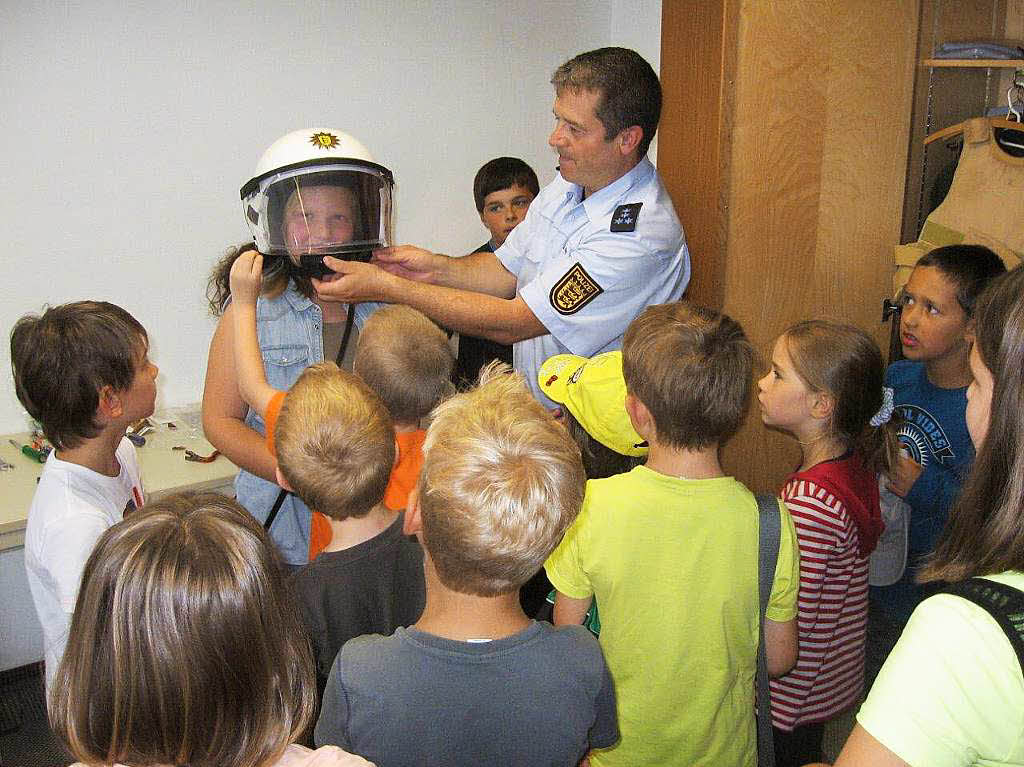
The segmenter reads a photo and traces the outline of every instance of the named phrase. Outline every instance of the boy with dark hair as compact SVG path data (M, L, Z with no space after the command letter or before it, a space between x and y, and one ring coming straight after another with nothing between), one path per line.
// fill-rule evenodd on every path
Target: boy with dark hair
M901 293L900 337L904 359L892 363L886 371L885 384L893 390L894 415L902 420L899 436L904 452L890 478L889 490L905 499L911 508L907 562L903 579L889 587L872 587L872 600L893 625L886 630L892 645L923 595L913 576L923 557L933 551L974 455L965 420L967 388L972 379L968 359L973 333L973 310L976 299L991 280L1006 271L1000 258L986 247L975 245L954 245L936 248L919 259Z
M277 464L278 484L299 496L314 513L328 522L322 553L295 573L291 580L312 643L319 685L321 689L339 648L352 637L371 632L388 633L417 619L424 605L422 554L419 543L403 534L403 513L385 506L385 496L396 460L395 425L380 398L363 380L328 361L308 367L287 393L267 385L259 350L255 312L263 257L251 252L240 255L231 269L230 282L234 305L234 362L242 398L263 415ZM443 333L422 317L441 337L441 346L448 349ZM375 312L365 326L374 335L372 322ZM447 371L440 374L442 383L447 383Z
M539 192L539 182L533 169L521 159L512 157L498 157L484 164L478 171L474 179L473 190L476 207L482 222L491 234L491 239L473 252L492 252L502 245L510 232L525 216L530 204Z
M366 635L344 645L330 673L315 734L316 742L338 744L379 764L454 765L515 764L576 766L591 747L607 747L617 740L613 687L596 641L583 627L558 628L529 619L518 605L517 589L538 569L578 511L585 482L579 452L566 433L530 395L521 378L499 364L485 369L479 388L451 398L437 408L427 434L423 471L406 518L406 530L416 532L426 551L427 606L417 624L386 637Z
M492 253L503 244L510 233L525 217L530 204L539 192L539 182L533 169L520 158L500 157L487 162L478 170L473 183L474 201L482 222L491 234L490 240L477 248L473 253ZM460 389L470 388L477 380L480 370L493 359L512 364L512 345L460 333L458 343L458 355L452 379Z
M142 325L124 309L106 302L85 301L49 308L40 316L26 315L17 322L11 334L11 359L17 396L30 415L39 422L54 450L47 460L29 511L25 537L25 559L28 582L44 634L46 685L49 689L65 646L84 565L101 533L122 519L125 512L143 506L143 492L135 449L124 433L131 423L154 413L158 368L147 359L148 337Z
M763 625L759 625L758 570L758 505L751 491L723 472L718 459L718 446L736 431L745 414L752 380L752 349L739 325L724 315L680 302L649 307L628 327L622 352L626 390L625 407L636 433L650 444L646 463L625 474L589 481L582 511L544 567L557 592L554 611L555 625L579 624L595 599L601 614L600 642L615 682L622 739L617 747L591 754L591 765L685 764L754 765L757 757L753 683L759 632L763 631L770 675L783 674L795 663L797 652L796 601L799 582L799 558L792 521L781 503L781 532L776 572Z

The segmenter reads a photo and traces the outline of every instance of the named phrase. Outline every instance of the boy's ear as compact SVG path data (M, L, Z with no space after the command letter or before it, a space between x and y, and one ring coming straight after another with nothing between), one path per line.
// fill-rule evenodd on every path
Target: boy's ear
M626 156L634 152L637 148L643 137L643 129L637 125L633 125L621 131L616 138L622 155Z
M633 427L639 435L645 439L649 440L652 435L653 420L648 409L636 396L631 393L627 392L625 400L625 408Z
M102 423L107 423L120 417L124 411L124 407L121 395L111 385L104 385L98 392L97 419Z
M407 504L403 520L403 534L410 536L422 531L422 522L419 498L419 489L416 485L410 492L408 497Z
M976 329L977 325L974 317L973 316L967 320L964 332L964 337L970 346L975 340Z
M284 489L294 493L294 490L281 471L279 466L275 464L275 473L277 484Z

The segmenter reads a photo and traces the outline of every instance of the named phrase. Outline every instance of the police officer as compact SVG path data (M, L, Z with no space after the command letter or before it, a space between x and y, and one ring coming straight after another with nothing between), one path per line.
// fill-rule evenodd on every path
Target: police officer
M458 332L514 345L514 367L522 372L540 402L555 407L537 387L536 373L547 358L563 352L586 356L620 348L626 327L645 306L680 299L689 279L689 257L684 234L664 185L646 154L660 118L661 88L655 71L634 51L621 48L604 48L578 55L557 69L553 76L555 128L548 141L559 156L559 175L536 197L524 220L495 252L453 258L407 245L376 250L372 264L352 263L326 257L325 263L342 277L332 282L314 281L319 297L326 300L353 301L378 300L408 304Z

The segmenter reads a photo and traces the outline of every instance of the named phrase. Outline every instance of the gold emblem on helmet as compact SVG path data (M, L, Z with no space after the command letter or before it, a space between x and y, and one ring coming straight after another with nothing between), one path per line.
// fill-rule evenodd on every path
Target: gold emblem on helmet
M321 149L335 149L339 144L339 140L337 136L333 134L325 132L318 132L311 135L309 142L315 147Z

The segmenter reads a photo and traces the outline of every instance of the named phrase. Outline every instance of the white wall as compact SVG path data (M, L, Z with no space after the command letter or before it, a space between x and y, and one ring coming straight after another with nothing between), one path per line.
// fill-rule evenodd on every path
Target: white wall
M661 0L437 0L433 2L247 2L227 0L178 3L99 0L87 3L8 0L0 10L1 147L0 213L4 274L0 284L0 433L25 429L25 418L12 390L7 334L17 317L44 305L88 298L110 300L130 310L149 330L153 360L161 367L159 408L199 401L213 323L203 301L208 271L226 244L246 237L237 193L265 146L290 129L323 123L356 134L397 177L396 238L446 252L465 252L486 238L473 209L470 180L480 164L494 156L513 153L533 164L543 184L552 176L554 162L545 141L551 124L549 73L579 51L613 43L635 47L658 67Z

